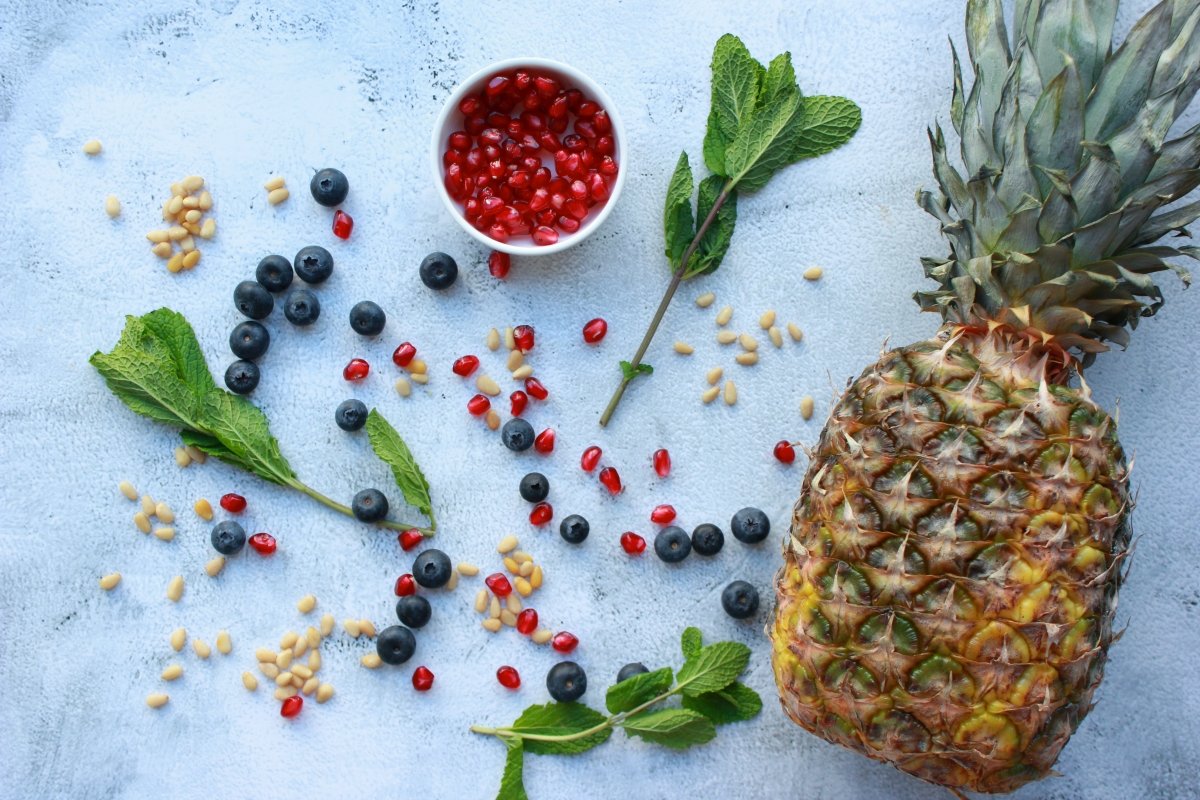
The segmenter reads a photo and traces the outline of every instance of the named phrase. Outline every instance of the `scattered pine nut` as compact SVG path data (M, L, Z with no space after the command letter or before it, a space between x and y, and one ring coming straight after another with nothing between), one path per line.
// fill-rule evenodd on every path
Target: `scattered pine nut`
M187 636L185 628L180 627L174 630L171 634L169 640L171 646L174 651L178 652L182 650L186 642Z
M203 497L194 502L193 510L197 515L206 521L211 521L213 518L213 510L209 501Z
M167 598L173 602L179 602L184 592L184 581L183 577L177 575L171 579L168 585L166 594Z
M497 617L490 617L481 621L481 626L490 632L495 633L499 631L502 625L501 620Z
M493 431L497 430L500 425L500 418L498 413L493 409L489 409L485 417L485 422L488 428Z
M361 619L359 622L359 628L362 635L368 638L374 638L376 635L376 629L373 623L369 620L365 619Z
M529 578L532 573L535 566L533 562L527 561L520 564L519 575L524 578Z
M216 647L219 652L224 655L228 655L232 649L232 644L230 634L224 630L218 632L216 639Z
M201 464L206 463L207 457L205 453L192 445L185 445L185 450L194 462Z
M179 678L183 675L183 670L182 666L176 663L177 664L172 664L165 668L161 674L161 679L165 681L173 681Z
M551 630L544 628L540 628L532 634L531 638L534 643L541 645L546 644L553 637L553 633Z
M180 183L181 187L187 192L196 192L204 186L204 181L203 177L196 175L192 175L184 178Z
M512 326L507 326L504 331L503 340L505 348L510 351L512 350L517 349L515 338L514 330Z
M207 562L204 568L205 573L211 578L216 578L222 571L226 563L226 557L218 555Z
M184 215L185 220L190 223L195 223L199 222L202 216L202 212L195 208L190 208ZM188 200L193 200L193 198L188 198ZM185 200L185 207L187 204Z
M186 262L186 255L196 249L195 241L189 231L189 235L179 240L178 244L185 255L185 262ZM186 263L183 265L186 269Z
M285 177L277 175L267 180L263 185L264 189L268 192L284 187L285 183Z
M524 363L524 354L519 349L515 349L510 352L506 362L506 366L509 371L515 370Z
M727 330L720 330L716 335L716 340L719 344L726 345L731 344L739 338L735 332Z
M497 544L497 552L501 554L507 554L517 548L518 540L515 535L510 534L503 537Z
M504 625L510 627L514 627L516 623L516 616L510 611L506 609L501 611L499 622Z
M515 590L523 597L527 597L531 595L533 590L529 581L523 577L517 577L514 583Z
M775 326L771 326L768 330L768 335L773 345L777 348L781 348L783 344L782 335L779 328Z
M267 662L274 663L277 653L269 648L260 647L255 649L255 658L260 662Z
M304 638L310 648L316 648L319 646L321 637L319 631L312 626L308 626L305 631Z
M318 687L316 693L316 698L317 702L322 704L333 698L335 691L331 684L327 683L321 683Z
M751 366L757 364L759 357L757 353L758 352L749 351L740 353L735 356L735 361L739 364L745 366Z
M460 562L457 566L457 571L466 577L473 577L479 573L479 568L474 564L466 562Z
M723 368L718 366L711 369L706 373L706 381L711 385L717 384L721 379L723 375Z
M118 491L130 501L135 501L138 499L138 495L134 486L128 480L123 480L118 485Z
M276 688L274 693L275 699L282 701L294 696L298 693L296 689L290 685L288 686L281 686Z
M397 393L403 397L408 397L411 395L412 389L411 383L404 377L399 377L395 382L394 386Z
M111 591L120 583L122 575L118 572L114 572L102 576L99 580L99 585L102 590L107 591Z
M174 459L178 467L185 468L190 465L191 459L184 448L182 446L174 448Z
M156 507L156 503L152 497L148 495L143 495L140 500L142 512L148 516L153 516Z
M717 397L720 392L720 387L716 386L713 386L701 393L701 401L706 404L710 403Z
M82 150L86 155L95 156L101 153L102 149L102 143L97 139L91 139L83 143Z
M213 205L213 200L209 191L205 190L199 195L198 200L197 207L202 210L206 211L211 209Z
M319 679L314 676L305 680L300 689L301 693L307 696L312 695L314 691L316 691L320 684Z
M810 420L813 415L814 407L814 399L810 396L806 395L801 398L800 405L800 413L803 420Z
M197 235L206 240L210 240L215 237L216 229L216 220L210 216L203 222Z
M684 355L690 355L694 353L694 348L689 344L683 341L676 341L674 344L674 351L679 354Z
M426 373L413 373L411 377L412 382L421 385L426 385L429 381L429 375Z
M697 297L695 301L697 306L703 308L707 308L712 305L715 300L715 294L712 292L707 292Z
M475 611L482 614L487 609L488 603L487 589L480 588L477 592L474 605Z
M258 687L258 680L251 672L246 671L242 673L242 685L249 691L254 692Z
M188 237L188 231L181 226L172 226L168 231L168 238L172 241L180 241Z
M738 338L739 343L743 348L744 350L752 352L758 350L758 342L754 337L747 333L741 333Z
M146 233L147 240L154 244L169 243L169 231L165 230L157 229Z
M538 589L543 585L544 575L541 565L534 565L531 573L529 579L530 584L533 589Z
M146 699L146 703L149 707L157 709L167 704L169 700L169 695L165 693L150 693Z
M508 610L515 615L521 611L522 607L522 603L516 594L509 594L505 599L505 605Z
M532 557L528 552L518 550L513 552L511 556L516 563L520 565L533 560Z
M501 390L496 381L486 374L480 374L477 378L475 383L478 390L490 396L498 396Z
M800 328L795 323L789 322L787 325L787 329L790 336L794 341L798 342L802 340L803 334Z
M823 269L819 266L812 266L805 270L803 274L803 279L810 281L817 281L823 276Z
M293 675L290 671L285 670L275 677L275 682L277 686L287 686L292 683Z
M493 352L499 349L500 341L500 335L498 330L493 327L488 331L485 342L488 349Z
M380 656L375 652L369 652L361 658L360 662L363 667L370 669L376 669L380 667L382 663Z
M174 538L176 533L175 528L165 526L156 528L153 531L153 535L157 538L163 541L172 541Z
M171 244L168 242L163 242L154 245L151 249L153 254L162 259L169 259L173 252Z
M457 571L453 571L444 587L449 591L453 591L457 587L459 579L459 574Z
M534 372L533 368L530 364L525 364L512 371L512 378L516 381L522 381L532 376Z
M491 618L498 618L501 610L499 598L493 596L489 602L488 609L488 616Z
M503 564L510 573L515 575L519 573L520 567L519 563L515 559L508 557L503 559Z
M198 264L201 258L200 250L194 249L194 243L191 243L190 238L183 241L191 245L191 248L185 246L184 249L189 251L183 256L182 263L182 269L192 269ZM185 243L181 242L181 246Z
M169 524L173 523L175 519L174 513L170 506L164 502L160 501L156 504L155 511L155 516L164 523Z
M733 314L733 310L731 306L724 306L718 313L716 317L716 324L719 326L723 326L729 323Z
M121 212L121 205L119 199L114 194L109 194L105 200L105 211L108 216L113 219L117 218Z
M260 671L267 679L274 680L279 675L281 671L279 667L273 662L260 662L259 665Z
M174 195L167 203L165 209L166 213L173 217L177 216L183 209L183 198L178 195ZM177 239L184 238L181 236L177 236L174 232L178 226L172 229L172 238Z
M268 202L273 206L277 206L285 201L289 198L290 194L286 187L282 187L273 190L268 193L267 198Z
M409 363L408 371L414 375L420 375L427 374L428 370L428 365L423 359L414 359Z
M762 329L769 330L774 325L776 318L776 312L773 310L767 310L759 317L759 324Z
M310 650L307 661L309 669L315 673L320 669L322 662L320 651L314 648L315 649Z
M291 649L293 658L297 658L303 655L307 651L308 647L307 639L303 637L299 637Z
M293 631L288 631L280 637L280 646L281 650L290 650L295 644L298 639L298 634Z
M723 392L724 401L727 406L733 406L737 400L737 392L735 384L732 380L726 380Z
M311 613L316 606L317 602L317 598L311 594L307 594L300 599L296 605L298 611L302 614L306 614Z
M182 252L176 253L168 259L166 266L167 270L172 273L179 273L183 268L183 259L184 255Z
M307 680L312 677L312 670L301 664L294 664L291 669L292 674L298 676L303 680Z
M334 616L330 613L326 613L321 616L319 627L319 631L322 636L329 636L333 631L335 624Z
M202 659L208 659L211 654L211 647L202 639L193 637L191 641L192 647L196 655Z

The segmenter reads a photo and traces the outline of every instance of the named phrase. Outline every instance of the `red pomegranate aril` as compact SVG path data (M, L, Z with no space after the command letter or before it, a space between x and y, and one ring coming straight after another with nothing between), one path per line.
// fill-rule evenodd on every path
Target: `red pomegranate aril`
M562 209L566 214L576 220L582 220L588 215L588 207L581 199L572 198L564 202ZM582 185L581 180L576 182Z
M566 233L574 233L580 228L580 221L572 217L561 215L556 221L557 226Z
M398 536L398 541L400 545L405 552L411 551L425 539L421 531L414 529L410 529L401 532Z
M580 155L577 153L572 153L567 157L564 169L566 175L575 175L579 174L582 164Z
M594 125L586 120L577 120L574 126L575 132L586 139L596 139L598 135Z
M474 174L484 167L486 161L481 148L475 147L468 152L464 160L463 167L464 171Z
M571 182L568 188L571 197L580 200L585 199L589 193L588 185L584 181L576 179Z
M464 164L466 157L466 153L461 151L453 150L447 150L443 155L443 166L447 168L452 165L459 165L460 167Z
M540 211L535 214L535 222L539 225L548 227L554 225L558 216L557 211L553 208L548 208Z
M602 135L609 134L612 130L611 120L606 111L600 110L590 119L597 132Z
M605 320L601 318L596 318L587 322L583 328L583 338L586 343L591 344L595 344L601 341L606 336L607 330L607 324Z
M485 578L485 583L490 590L499 598L505 598L512 593L512 587L506 576L502 573L494 573Z
M241 495L234 493L227 493L222 496L219 501L219 505L225 510L231 513L240 513L245 510L247 503L246 499Z
M541 148L540 144L536 138L532 134L526 133L517 140L522 152L522 159L521 163L524 167L528 162L526 160L534 157L524 154L535 154L539 152Z
M510 254L498 251L493 251L488 258L488 266L489 272L494 278L503 279L509 274L511 264Z
M289 718L293 718L297 716L301 713L303 706L303 697L300 695L294 695L285 699L282 704L280 712L282 717Z
M513 330L513 338L517 348L524 353L531 351L535 345L535 331L533 327L529 325L524 324L516 326Z
M583 118L589 118L602 109L596 102L589 100L583 100L578 107L577 112L577 116Z
M465 151L469 149L471 145L471 136L464 131L453 131L448 138L448 145L450 149L457 151Z
M585 99L581 90L572 88L565 91L564 94L566 98L568 109L573 113L578 113Z
M615 151L615 145L611 136L599 136L596 141L594 147L597 153L601 156L612 156Z
M542 526L548 523L553 517L553 509L550 503L542 502L535 505L531 511L529 517L530 523L536 526Z
M332 231L335 236L344 240L349 238L353 229L354 222L352 216L341 210L337 210L334 215L332 226Z
M409 366L417 353L415 346L408 342L403 342L394 351L392 357L393 362L398 366L403 368Z
M491 406L490 399L484 395L480 394L476 394L468 400L467 407L468 412L473 416L483 416L490 410Z
M578 645L579 641L577 637L571 633L566 631L562 631L555 634L551 640L551 646L557 652L564 654L568 654L574 651Z
M523 171L528 172L531 176L535 175L537 170L541 167L541 160L539 156L528 155L530 156L525 156L520 160L519 165Z
M602 456L602 451L600 447L592 445L585 449L581 457L581 468L586 472L592 472L598 464Z
M528 397L524 391L516 390L510 394L510 412L513 417L519 417L525 409L528 403Z
M599 480L605 487L611 495L618 495L622 490L622 484L618 471L613 467L604 467L599 474Z
M565 133L568 123L568 119L566 115L558 117L549 117L547 123L547 128L551 131L557 134Z
M557 242L559 237L556 231L546 225L539 225L532 230L531 236L534 243L540 246L544 246L551 245Z
M509 228L510 230L521 222L521 213L511 206L506 206L497 213L496 217L497 221Z
M479 199L473 197L468 199L464 205L464 216L469 222L479 218L481 211L481 204Z
M546 428L535 437L534 447L537 452L545 454L552 452L555 445L556 434L553 428Z
M566 96L560 95L551 102L547 110L547 114L552 122L558 119L565 120L568 110Z
M444 186L448 194L456 201L460 202L466 199L468 191L461 179L453 177L448 171L444 179ZM449 169L456 169L458 165L452 165Z
M499 178L505 175L506 170L503 162L497 158L489 162L487 166L487 174L493 178Z
M489 80L485 88L486 96L490 99L497 97L504 93L509 88L510 80L507 76L497 75Z
M511 690L515 690L519 688L521 684L521 680L518 671L512 666L505 665L498 668L496 675L498 682L503 686Z
M525 95L522 102L523 108L530 111L541 109L544 103L541 97L535 89L530 89Z
M555 96L559 90L559 84L552 78L545 76L535 76L533 81L536 91L544 98L548 99Z
M602 157L597 169L600 174L609 176L611 177L616 175L618 171L618 166L612 157L607 155Z
M517 103L517 98L511 94L504 94L493 99L491 103L492 107L503 113L508 114Z
M258 532L249 537L248 542L252 549L263 556L268 556L273 554L277 548L277 543L275 537L268 533L264 532Z
M526 71L516 71L513 77L513 86L518 91L524 92L531 88L533 80L532 75Z
M486 196L481 201L481 216L491 216L504 207L504 202L500 197L494 196Z
M495 223L486 230L489 237L497 241L504 243L508 241L511 235L507 227L499 223Z
M483 102L479 97L472 95L463 98L460 102L458 107L460 112L467 117L472 116L480 112L483 108Z
M794 447L791 443L786 440L781 440L774 445L773 452L774 457L780 462L784 464L792 464L795 460L796 455Z
M524 130L536 134L542 132L545 128L545 120L543 116L534 112L528 110L521 113L519 120Z
M399 597L409 596L415 594L416 590L416 584L412 574L406 573L398 577L395 583L394 590L395 595Z
M655 451L652 458L653 466L657 475L662 478L666 478L670 474L671 468L671 460L670 455L667 449L663 448Z
M505 137L504 133L496 127L489 127L480 132L478 137L484 146L489 145L498 146Z
M432 687L435 677L431 670L424 666L419 666L414 671L412 677L412 684L415 690L421 692L427 691Z
M601 175L597 173L594 173L589 176L588 185L590 197L596 202L605 202L609 197L609 189L607 184Z
M529 203L531 211L540 211L548 207L550 203L550 193L544 188L538 188L533 193L530 199Z
M510 119L507 115L498 111L492 111L487 114L486 120L489 127L501 130L505 129Z
M530 635L536 630L538 623L538 614L536 610L531 608L525 608L517 616L515 628L518 632L526 636Z
M562 149L561 141L557 135L553 132L548 130L544 130L538 136L538 140L541 146L552 153L556 152Z
M487 126L486 118L481 115L476 115L465 118L464 123L464 129L471 135L476 136L484 130Z
M531 186L535 189L543 188L548 186L552 180L552 175L549 169L545 167L541 167L534 171L531 181Z
M525 380L525 391L531 396L539 400L546 400L548 397L548 391L542 383L536 377L530 377Z
M577 134L570 134L562 138L562 146L568 151L574 153L580 152L586 148L587 144L581 136Z
M598 157L595 151L590 148L586 148L579 153L580 157L581 168L591 171L596 165Z
M676 510L672 505L666 504L662 504L655 507L650 514L650 518L653 523L664 525L674 521L676 517Z
M644 538L636 533L628 531L621 535L620 540L620 545L625 552L630 555L640 555L646 550L646 542Z
M343 378L348 381L359 381L364 379L368 376L370 368L368 362L360 358L353 358L346 366L343 370Z
M556 210L561 210L565 204L567 199L565 195L557 192L552 192L550 198L550 206Z
M509 186L516 190L527 188L530 182L530 174L522 169L514 172L508 177L507 182Z

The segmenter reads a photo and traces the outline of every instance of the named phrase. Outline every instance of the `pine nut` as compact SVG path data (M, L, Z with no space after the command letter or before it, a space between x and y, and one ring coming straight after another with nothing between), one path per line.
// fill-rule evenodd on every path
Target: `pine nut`
M259 669L266 678L273 680L278 676L281 671L277 665L273 662L259 662Z
M204 568L205 573L211 578L216 578L222 571L226 563L226 557L218 555L207 562Z
M363 667L370 669L376 669L380 667L382 663L380 656L376 652L371 652L366 654L361 658L360 662Z
M316 606L317 602L317 598L311 594L307 594L300 599L296 605L298 611L302 614L306 614L311 613Z
M197 223L190 222L185 219L179 223L190 235L194 237L199 235L200 227Z
M192 249L186 253L182 260L182 265L183 269L192 269L198 264L201 259L201 255L200 250ZM184 242L190 242L190 238Z
M309 669L315 673L320 669L322 662L320 651L316 649L311 649L307 660Z
M255 658L260 662L267 662L274 663L277 653L269 648L264 647L260 647L255 649Z
M186 192L196 192L204 186L204 181L203 177L196 175L192 175L185 178L179 183Z
M719 367L715 367L706 372L706 380L710 385L714 385L720 381L723 375L723 368Z
M476 595L474 606L475 611L482 614L487 608L488 603L487 590L480 588Z
M524 354L519 349L515 349L509 352L506 363L506 366L509 371L515 370L524 363Z
M199 198L192 196L187 196L183 198L183 205L185 210L193 210L199 208Z
M157 709L165 705L169 700L169 696L165 693L150 693L146 699L146 703L149 707Z
M514 583L514 587L519 594L523 597L527 597L531 595L533 590L529 581L523 577L517 577Z
M411 396L412 388L411 384L407 378L399 377L395 382L394 386L396 391L400 396L405 397Z
M329 636L333 631L335 624L334 616L330 613L324 613L320 619L319 630L322 636Z
M182 197L176 195L169 200L166 207L166 212L172 216L178 215L183 208L183 204Z
M99 580L99 585L102 590L107 591L111 591L120 583L122 575L118 572L114 572L102 576Z
M497 544L497 552L503 555L515 550L518 544L518 538L514 535L510 534L503 537Z
M166 265L167 270L171 273L179 273L183 268L182 264L184 255L182 252L178 252L169 258Z
M449 591L453 591L457 587L459 579L459 575L457 571L451 573L450 577L444 587Z
M170 581L168 585L166 594L167 598L173 602L179 602L184 592L184 580L182 576L175 576Z
M512 557L503 559L503 564L510 573L515 575L519 573L520 566Z
M814 409L814 399L810 396L806 395L801 398L800 405L800 413L803 420L809 420L812 418Z
M494 352L499 349L500 341L500 335L498 330L494 327L488 330L486 338L486 345L489 350Z
M153 535L157 538L163 541L171 541L174 539L176 532L174 527L158 527L153 530Z
M681 340L674 343L674 351L679 354L684 355L690 355L694 353L694 348L689 344Z
M312 677L312 671L302 664L294 664L291 669L292 674L298 676L304 680L307 680Z
M196 250L195 242L189 231L189 235L179 240L178 243L181 249L185 254ZM186 262L184 266L186 267Z
M300 689L301 693L307 696L312 695L314 691L316 691L320 684L319 678L314 677L309 677L302 685Z
M716 335L716 341L722 345L727 345L732 343L738 339L737 334L732 331L726 330L721 330Z
M172 664L165 668L161 674L161 679L165 681L173 681L179 678L183 675L183 669L181 665L177 664Z
M291 684L295 689L300 690L304 684L304 680L297 675L293 674Z
M213 518L213 510L209 501L204 498L200 498L193 504L193 510L198 516L206 521L211 521Z
M420 375L427 374L428 370L428 365L423 359L415 359L410 362L408 369L413 375Z
M501 620L497 617L490 617L481 621L481 626L490 632L495 633L499 631L502 625Z
M293 687L287 686L285 687L277 687L274 693L274 697L278 700L282 701L294 696L299 692Z
M258 687L258 679L250 672L246 671L242 673L242 685L249 691L254 692Z
M762 329L769 330L774 325L776 318L776 312L773 310L768 310L763 312L759 319L759 324Z
M516 623L516 617L513 613L506 609L503 609L501 613L499 620L503 625L510 627L514 627Z
M187 238L189 234L186 229L180 226L173 226L167 230L169 240L177 242Z
M771 326L768 330L768 335L773 345L777 348L781 348L783 344L782 335L779 328L775 326Z
M532 634L531 638L534 643L541 645L546 644L553 637L553 633L551 630L544 628L540 628Z
M179 652L182 650L186 642L187 635L185 628L180 627L174 630L171 634L169 639L170 645L174 651Z
M701 399L704 404L710 403L717 397L720 392L720 387L714 386L701 393Z
M288 188L284 187L275 189L269 192L267 196L267 200L271 205L276 206L287 200L290 195Z
M191 459L184 448L181 446L174 449L174 460L178 467L185 468L190 465Z
M194 208L193 209L186 211L183 218L188 222L195 223L199 222L202 216L202 212Z
M196 463L203 464L206 462L207 458L203 451L191 445L185 445L185 450L191 459Z
M745 366L751 366L757 364L759 357L757 353L752 351L748 351L735 355L735 361L739 364Z
M267 180L263 185L264 189L268 192L284 187L285 183L285 177L277 175Z
M284 670L290 668L294 657L294 654L292 648L295 644L293 641L292 646L282 649L277 655L275 661L276 666Z
M428 385L430 378L427 373L417 373L410 376L412 382L421 385Z
M216 231L216 220L210 216L209 218L205 219L197 235L206 240L210 240L214 238Z
M490 396L496 396L500 394L500 388L496 381L486 374L480 374L476 380L476 386L478 390Z
M457 571L465 577L471 577L476 576L479 572L479 567L469 562L460 562L457 566Z
M172 245L168 242L163 242L153 246L151 250L153 254L161 259L169 259L173 252Z
M219 652L224 655L229 655L232 649L232 644L230 634L225 629L218 632L216 639L216 647Z
M287 631L281 636L280 643L280 649L289 649L294 645L298 638L298 634L293 631Z
M164 502L160 501L156 504L155 511L155 516L161 521L168 524L173 523L175 519L174 513L170 506Z
M516 381L522 381L532 376L534 372L533 366L526 364L521 366L512 372L512 378Z
M210 192L206 190L199 195L197 207L203 210L210 210L214 204Z
M795 323L789 322L787 325L787 329L790 336L794 341L798 342L802 340L803 334L800 328Z
M737 392L735 384L732 380L726 380L723 392L724 401L727 406L733 406L737 400Z
M275 677L275 682L277 686L286 686L292 683L293 674L289 671L284 671Z
M535 565L529 577L530 584L533 589L537 589L542 586L544 578L543 568L539 565Z
M532 560L532 556L528 553L524 551L517 550L512 553L511 556L518 565L523 564Z
M146 233L147 240L154 244L166 243L169 242L169 232L166 230L155 229Z
M522 609L522 604L519 598L516 594L510 594L505 599L505 608L515 615L519 613Z
M187 192L183 187L181 182L175 182L170 184L170 191L172 196L184 196Z
M114 219L120 215L121 211L121 205L119 200L115 195L111 194L106 197L104 209L106 213L109 217Z
M823 269L819 266L812 266L805 270L803 274L804 279L810 281L815 281L820 279L823 274Z
M310 648L315 648L319 646L321 637L319 631L312 626L306 627L304 638Z
M733 314L733 310L731 306L724 306L718 313L716 317L716 324L719 326L725 326L731 319Z
M744 332L738 336L739 345L743 347L744 350L752 352L757 350L759 345L757 340L749 334Z
M331 684L325 683L320 683L316 692L316 698L317 702L322 704L333 698L335 691Z
M498 618L500 614L501 608L499 599L493 595L489 603L488 614L489 618Z
M529 561L520 564L519 573L521 577L528 578L532 573L535 566L533 562Z
M142 495L140 502L142 512L148 516L148 517L153 515L156 507L156 503L152 497L148 495Z
M503 340L505 348L510 351L516 349L517 349L513 327L508 326L504 329Z
M202 659L208 659L211 654L211 647L204 640L193 637L191 641L193 650L198 657Z
M376 635L376 629L373 623L369 620L365 619L361 619L359 622L359 627L362 634L368 638L374 638Z
M707 292L697 297L695 301L697 306L703 308L707 308L712 305L715 300L715 294L712 292Z
M485 417L486 426L493 431L497 430L500 426L500 418L498 413L493 409L489 409Z
M93 156L100 154L102 150L102 143L97 139L91 139L83 143L82 150L86 155Z

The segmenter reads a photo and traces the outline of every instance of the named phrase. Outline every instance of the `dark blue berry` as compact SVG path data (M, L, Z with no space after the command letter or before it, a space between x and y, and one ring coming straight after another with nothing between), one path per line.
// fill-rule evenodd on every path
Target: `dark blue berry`
M411 630L398 624L386 628L378 633L376 640L376 649L381 660L386 664L397 665L407 662L415 652L416 644L415 638Z
M617 674L617 682L619 683L632 677L639 674L643 674L649 671L647 667L642 662L632 662L624 665Z
M242 281L236 287L233 295L235 306L244 316L257 320L261 320L270 314L274 306L274 299L270 292L260 284L254 281Z
M448 288L456 281L458 273L458 267L453 257L441 252L434 252L425 257L420 266L420 278L428 288L439 290Z
M231 332L229 338L229 345L232 352L240 359L253 360L259 358L267 352L270 344L269 332L261 323L250 320L239 323Z
M519 491L523 499L532 503L537 503L546 499L550 490L549 482L545 475L537 472L532 472L525 475L521 480L519 486Z
M230 364L225 372L224 379L226 385L231 392L242 395L252 392L257 386L260 380L260 370L252 361L238 360Z
M504 424L501 430L501 438L504 445L509 449L516 452L528 450L533 444L535 436L531 424L524 419L514 418Z
M683 560L690 554L692 547L690 538L684 530L676 526L670 526L659 531L654 540L654 546L657 556L666 563L675 563Z
M586 692L587 686L587 678L583 668L573 661L564 661L553 666L548 672L546 682L547 688L552 698L559 702L571 702L576 700Z
M353 330L363 336L375 336L382 332L386 323L386 315L380 306L372 301L366 300L355 304L350 311L349 320Z
M427 624L431 617L431 606L427 599L419 595L410 595L400 598L397 603L396 610L399 621L410 628L420 628Z
M346 176L339 170L332 168L324 168L315 173L310 182L310 192L318 204L328 207L333 207L342 203L348 194L349 186Z
M319 284L329 278L333 271L334 265L333 257L327 249L316 245L309 245L298 251L293 261L295 274L308 284Z
M703 523L695 528L692 534L691 541L693 550L699 555L706 556L712 556L716 554L723 548L724 538L722 530L717 526L710 523Z
M292 264L283 256L273 254L265 257L260 261L256 269L256 281L270 292L281 292L292 284L294 274Z
M590 527L588 521L583 517L576 514L568 516L562 520L559 527L559 531L562 538L569 543L574 544L578 544L584 541L587 537L590 531Z
M725 612L731 617L737 619L746 619L755 615L759 606L759 594L757 589L747 581L737 580L728 584L722 593L721 600Z
M339 404L335 412L335 424L344 431L356 431L362 428L365 424L368 413L367 408L363 402L357 399L349 399Z
M450 559L443 551L433 548L422 551L413 562L412 573L415 581L420 585L426 588L438 588L445 585L451 577L452 569Z
M315 294L306 289L297 288L291 291L287 296L284 306L285 317L293 324L299 326L307 326L313 324L320 316L320 304Z
M389 504L386 496L380 491L376 489L366 489L355 494L351 506L352 512L356 519L365 522L376 522L385 518L389 509Z
M770 521L764 512L756 508L747 507L736 512L731 521L731 530L735 538L745 543L749 544L761 542L768 536L770 529Z
M216 551L224 555L235 555L243 549L246 541L246 534L244 528L238 523L234 521L223 521L212 527L210 538L212 545Z

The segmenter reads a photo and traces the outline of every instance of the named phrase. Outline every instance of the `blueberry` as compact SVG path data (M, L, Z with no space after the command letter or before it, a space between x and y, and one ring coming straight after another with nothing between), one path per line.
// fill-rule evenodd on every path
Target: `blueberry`
M691 539L692 547L698 555L707 556L712 556L716 554L723 548L724 538L722 530L717 526L710 523L703 523L694 529Z
M266 353L270 344L270 337L266 328L259 322L249 320L239 323L231 332L229 338L229 345L232 352L241 359L254 360L260 357Z
M546 681L547 689L554 700L561 702L568 702L575 701L585 693L587 688L587 678L583 668L573 661L564 661L553 666L548 672Z
M617 682L619 683L632 677L639 674L643 674L649 671L647 667L642 662L632 662L624 665L617 674Z
M242 281L236 287L233 295L235 306L241 314L252 319L259 320L268 316L274 308L274 299L270 292L260 284L254 281Z
M389 504L386 496L380 491L376 489L366 489L356 493L351 503L352 512L356 519L365 522L376 522L385 518L388 512Z
M307 326L313 324L320 316L320 304L315 294L308 290L298 288L291 291L285 300L284 309L285 317L293 324L299 326Z
M422 551L413 562L412 573L415 580L419 585L428 588L438 588L445 585L450 580L452 569L450 559L443 551L433 548Z
M415 637L410 629L399 625L395 625L386 628L378 633L376 641L376 649L381 660L385 663L395 665L403 664L411 658L415 651L416 645Z
M578 544L584 541L587 537L590 531L590 527L588 521L583 517L576 514L568 516L561 521L559 531L562 538L569 543L574 544Z
M224 381L229 390L240 395L248 394L256 388L260 380L260 372L258 366L251 361L237 360L230 364L225 372Z
M256 281L270 292L280 292L289 287L293 281L293 269L291 263L283 256L273 254L265 257L260 261L256 269Z
M670 526L661 530L655 537L654 546L657 556L666 563L675 563L683 560L690 554L692 547L690 538L684 530L676 526Z
M427 624L431 617L431 606L427 599L419 595L402 596L397 603L396 610L399 621L410 628L420 628Z
M550 487L549 482L545 475L537 472L532 472L525 475L521 480L519 486L519 491L522 498L531 503L537 503L543 501L548 495Z
M327 249L316 245L309 245L298 251L293 261L295 274L308 284L319 284L329 278L333 271L334 266L333 257Z
M353 330L363 336L375 336L383 331L386 321L386 315L379 305L371 301L361 301L352 307L349 317L350 324Z
M761 542L768 536L770 529L770 521L764 512L756 508L747 507L736 512L731 521L731 530L735 538L744 543L750 544Z
M448 288L456 281L458 273L458 267L453 257L441 252L434 252L425 257L420 266L420 278L428 288L439 290Z
M728 584L722 593L721 600L725 612L731 617L737 619L746 619L755 615L759 606L759 594L757 589L747 581L737 580Z
M349 190L349 185L346 176L339 170L332 168L324 168L315 173L310 182L310 190L317 203L323 206L332 207L341 204L345 199Z
M504 424L501 430L501 437L504 444L508 449L518 452L525 451L532 446L534 439L534 432L530 423L523 419L513 418Z
M344 431L357 431L364 426L368 415L368 411L364 403L357 399L349 399L339 404L335 412L335 424Z
M223 521L213 527L210 535L211 543L215 550L224 555L235 555L243 549L246 541L246 534L244 528L238 523L234 521Z

